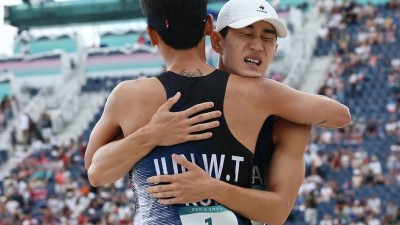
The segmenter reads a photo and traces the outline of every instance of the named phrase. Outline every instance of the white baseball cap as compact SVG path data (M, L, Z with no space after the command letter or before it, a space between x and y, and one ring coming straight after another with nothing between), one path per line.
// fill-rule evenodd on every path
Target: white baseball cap
M286 37L288 32L286 27L284 23L279 19L277 14L275 10L267 1L263 0L229 0L221 9L218 15L216 26L216 31L218 32L228 26L232 28L237 29L243 28L252 24L259 21L265 21L273 25L276 31L278 37Z

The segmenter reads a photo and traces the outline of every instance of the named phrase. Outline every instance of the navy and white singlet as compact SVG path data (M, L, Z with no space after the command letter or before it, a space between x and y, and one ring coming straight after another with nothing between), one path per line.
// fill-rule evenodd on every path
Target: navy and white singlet
M252 183L253 154L232 135L226 123L223 111L223 106L227 82L230 74L215 69L211 74L201 77L186 77L168 71L161 74L157 77L165 88L168 99L179 91L183 95L170 111L182 111L196 104L210 101L214 102L214 107L210 110L221 110L222 116L218 119L220 123L219 127L212 129L213 136L207 140L196 141L165 147L159 146L155 148L138 162L130 171L131 184L136 197L137 203L134 225L250 225L250 220L233 212L212 200L204 200L200 202L167 206L162 205L148 195L147 189L149 185L146 181L148 177L157 175L182 173L186 170L172 161L171 157L173 153L182 155L202 168L215 178L240 187L250 188Z

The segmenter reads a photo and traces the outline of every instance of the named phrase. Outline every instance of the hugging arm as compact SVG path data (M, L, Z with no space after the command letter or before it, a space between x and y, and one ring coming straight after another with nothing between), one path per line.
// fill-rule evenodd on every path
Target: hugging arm
M94 186L98 186L113 182L124 176L139 160L150 152L156 145L169 145L181 143L187 141L207 139L212 136L212 132L201 132L218 126L220 122L212 120L222 115L220 111L214 111L205 113L201 113L204 110L212 108L213 104L209 102L199 104L180 112L170 112L171 107L180 99L180 93L169 99L156 111L149 122L132 133L123 138L121 134L122 130L116 112L123 110L124 105L119 102L122 97L120 92L125 92L118 89L112 93L107 101L103 114L93 130L90 137L85 157L85 166L88 170L89 181ZM189 116L199 113L200 114L193 117Z
M262 96L269 96L267 105L265 102L260 103L267 107L273 105L275 110L272 114L277 115L287 120L298 123L313 126L317 126L331 128L338 128L343 127L351 123L351 116L348 107L339 102L325 96L307 93L302 91L299 91L284 84L271 80L266 80L263 82L259 82L260 88L264 95Z
M278 120L276 126L277 133L276 140L276 149L272 159L267 180L268 187L268 191L255 190L248 188L238 187L216 179L209 176L206 172L196 165L177 155L173 155L174 160L188 169L185 173L174 175L162 175L148 178L149 183L162 183L166 182L171 184L151 186L148 190L151 196L158 199L161 204L166 204L189 203L199 201L206 199L212 199L247 218L272 225L277 224L283 224L292 209L295 200L300 186L304 178L304 154L310 133L310 126L297 124L282 120Z

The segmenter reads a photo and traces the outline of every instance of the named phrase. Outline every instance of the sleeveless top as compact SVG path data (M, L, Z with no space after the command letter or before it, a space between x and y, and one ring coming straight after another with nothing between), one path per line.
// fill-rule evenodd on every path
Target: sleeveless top
M178 91L182 93L180 100L174 105L171 111L182 111L196 104L210 101L214 102L214 107L208 111L219 110L223 113L219 119L220 126L211 130L214 136L205 140L188 142L171 146L157 146L147 155L140 160L130 171L130 176L132 187L137 203L134 225L158 225L162 224L175 225L250 225L250 220L231 211L213 200L208 199L195 203L166 206L160 204L148 194L147 189L149 185L146 180L150 176L181 173L187 171L174 162L171 157L173 153L181 155L202 168L212 177L240 187L250 188L252 184L252 176L253 156L252 152L240 143L229 130L224 115L223 106L227 84L230 74L217 70L206 76L198 77L185 77L169 71L162 73L157 77L164 87L168 98L172 97Z
M275 120L275 116L271 115L265 121L261 129L258 137L254 154L253 166L252 177L252 189L265 190L266 188L265 180L268 173L269 165L273 154L275 150L275 146L273 140L273 124Z

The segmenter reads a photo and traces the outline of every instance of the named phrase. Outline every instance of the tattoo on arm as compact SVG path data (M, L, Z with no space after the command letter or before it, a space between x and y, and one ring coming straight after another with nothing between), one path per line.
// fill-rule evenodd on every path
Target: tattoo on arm
M199 69L196 70L198 71L193 72L189 72L184 69L178 74L180 75L188 77L199 77L203 76L203 72Z
M311 122L306 122L305 125L316 126L322 125L323 124L327 122L329 120L325 120L321 122L315 124Z

